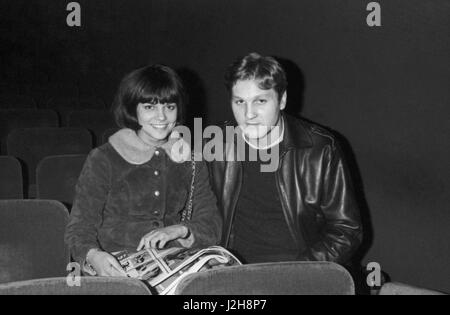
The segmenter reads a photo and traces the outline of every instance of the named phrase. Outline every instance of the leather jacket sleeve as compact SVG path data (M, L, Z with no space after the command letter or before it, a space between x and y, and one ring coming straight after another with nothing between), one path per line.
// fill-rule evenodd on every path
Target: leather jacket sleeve
M348 261L353 253L361 243L362 235L362 231L358 206L355 199L350 176L342 156L341 151L337 143L333 143L333 145L328 145L323 148L321 181L316 208L321 210L317 220L322 221L319 238L312 244L305 251L298 256L299 260L314 261L330 261L340 263Z

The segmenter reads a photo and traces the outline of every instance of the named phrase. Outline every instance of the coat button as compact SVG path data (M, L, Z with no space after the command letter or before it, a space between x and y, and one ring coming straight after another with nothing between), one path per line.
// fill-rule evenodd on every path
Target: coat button
M158 197L160 196L160 192L159 191L155 191L154 194L157 198Z
M158 216L160 215L160 211L156 210L154 212L153 210L153 215Z
M153 227L157 228L161 226L160 222L156 221L155 221L152 223Z
M157 170L155 170L154 173L155 176L159 176L160 172Z
M158 150L156 150L155 153L156 156L159 156L160 155L160 151Z

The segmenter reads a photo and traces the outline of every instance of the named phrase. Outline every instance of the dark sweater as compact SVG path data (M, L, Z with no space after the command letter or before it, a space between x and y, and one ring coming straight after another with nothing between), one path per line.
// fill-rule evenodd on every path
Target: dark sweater
M247 161L242 162L243 170L243 181L235 216L233 227L233 240L231 247L241 259L247 263L254 263L276 261L290 261L295 260L299 252L291 235L284 216L278 191L276 185L275 172L260 172L261 161L258 157L258 161ZM246 152L252 151L253 156L256 156L255 150L246 146Z

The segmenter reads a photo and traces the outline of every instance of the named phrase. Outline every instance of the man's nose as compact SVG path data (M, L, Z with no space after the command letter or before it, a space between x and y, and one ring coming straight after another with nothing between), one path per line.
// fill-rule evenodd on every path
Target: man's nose
M256 117L256 114L254 113L254 109L252 105L251 104L247 104L246 109L246 118L248 119L252 119Z

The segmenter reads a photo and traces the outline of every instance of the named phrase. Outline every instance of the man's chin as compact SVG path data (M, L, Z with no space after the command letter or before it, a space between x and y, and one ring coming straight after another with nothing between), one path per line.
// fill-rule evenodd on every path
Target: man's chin
M256 127L252 126L248 126L244 128L242 128L243 135L244 134L247 139L255 141L263 138L266 136L269 130L270 129L264 126L258 126Z

